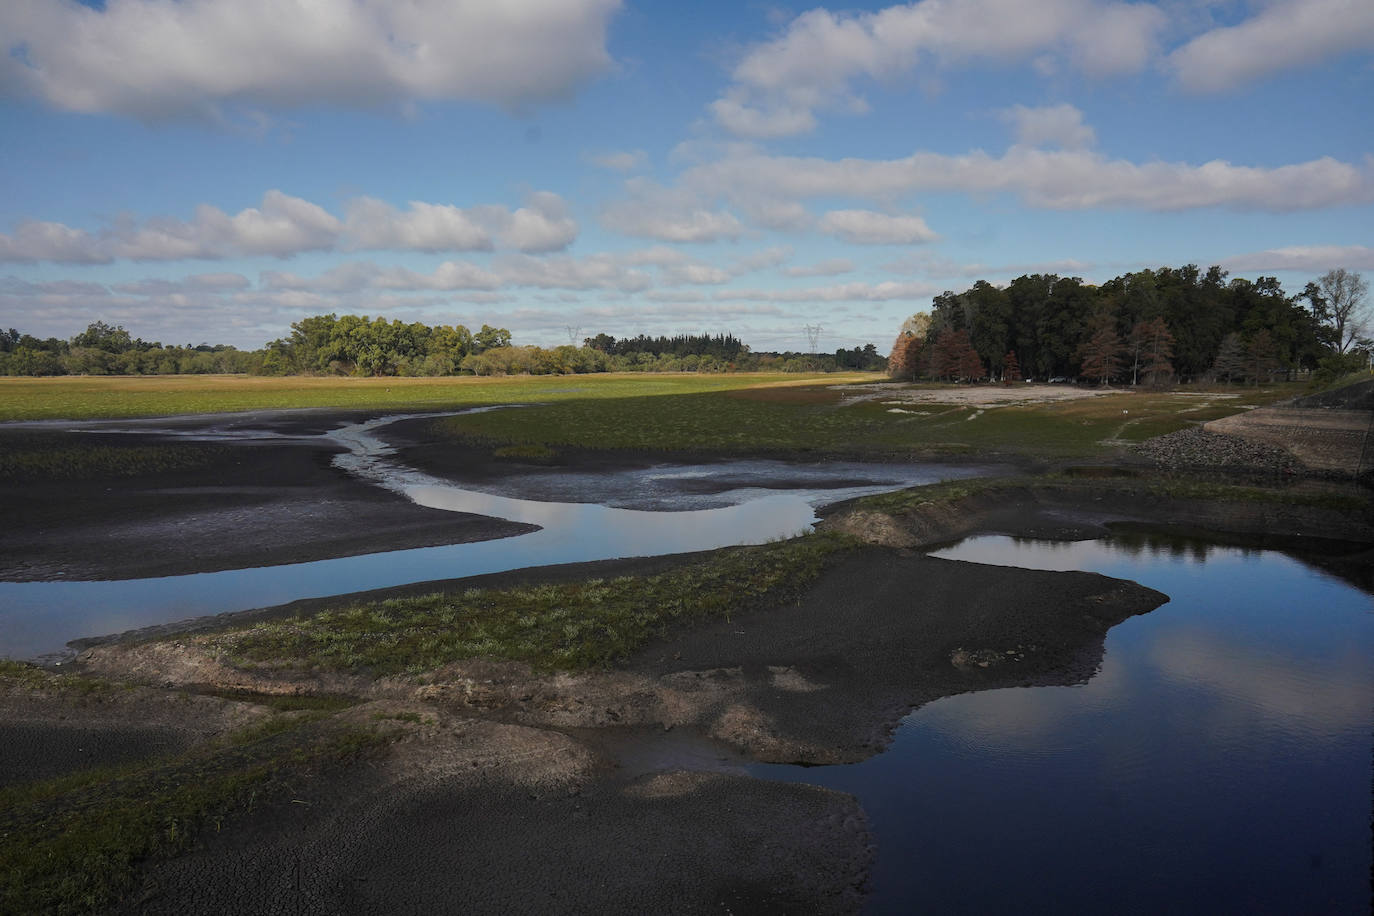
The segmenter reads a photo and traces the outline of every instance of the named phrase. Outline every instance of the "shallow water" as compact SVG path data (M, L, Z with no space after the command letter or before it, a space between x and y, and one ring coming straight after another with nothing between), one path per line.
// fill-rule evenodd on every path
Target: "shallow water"
M350 449L335 462L363 479L398 492L427 507L492 516L542 526L536 533L490 541L378 553L316 562L137 580L0 583L0 658L60 658L68 641L226 612L271 606L296 600L544 565L680 553L741 544L755 544L808 531L816 520L816 507L852 497L984 472L976 468L913 464L835 464L790 465L772 461L742 461L703 465L668 465L614 473L590 488L584 474L543 472L487 485L486 491L467 489L400 464L375 430L400 418L392 417L338 429L330 436ZM616 506L584 501L589 491ZM577 496L579 501L549 500L549 495ZM788 489L770 489L772 482L782 482ZM529 491L540 499L520 498Z
M1374 704L1374 598L1282 554L1136 537L1065 544L978 537L936 554L950 558L1045 569L1082 569L1134 580L1170 595L1170 603L1110 630L1102 670L1084 686L995 690L946 698L910 713L887 751L861 764L830 767L751 766L750 772L766 778L815 783L854 793L869 814L879 845L869 910L875 913L940 912L1365 913L1369 901L1372 732Z

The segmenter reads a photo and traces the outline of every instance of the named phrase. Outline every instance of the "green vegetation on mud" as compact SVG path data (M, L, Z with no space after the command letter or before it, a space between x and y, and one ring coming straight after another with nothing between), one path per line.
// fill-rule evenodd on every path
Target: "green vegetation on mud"
M208 444L193 445L164 443L152 445L118 444L113 445L73 444L59 434L44 433L7 436L6 446L0 453L0 480L20 481L41 479L63 480L124 477L189 470L208 465L225 453L224 447Z
M1171 500L1228 503L1263 503L1365 513L1374 508L1374 500L1368 492L1344 487L1271 487L1178 475L1143 473L1137 476L1105 479L1064 474L953 480L866 497L856 501L854 507L896 516L921 509L936 507L956 508L962 502L981 495L1028 490L1094 493L1108 493L1119 498L1139 496Z
M900 397L911 386L891 386L874 399L853 402L851 392L829 385L822 387L758 388L726 392L690 393L651 398L577 399L511 411L497 411L444 418L430 424L437 437L501 450L567 448L653 450L722 454L788 453L813 456L857 456L1022 455L1047 458L1104 456L1128 445L1293 395L1296 386L1168 392L1120 391L1082 399L991 407L904 401Z
M119 766L85 770L52 779L16 784L0 790L0 912L71 914L95 912L135 891L140 867L188 850L200 830L220 828L264 803L279 799L305 777L345 764L363 754L374 752L393 739L395 731L333 720L325 710L300 713L278 713L260 723L180 755ZM62 692L86 689L74 680L12 662L0 669L0 687Z
M319 408L356 410L431 411L491 404L549 402L577 399L624 398L734 390L759 385L841 382L876 379L873 373L817 375L775 373L703 374L690 373L653 375L630 373L605 375L409 378L195 376L0 378L0 421L20 420L126 418L243 411L259 409Z
M765 603L776 605L799 595L838 553L854 543L837 534L817 534L754 547L732 548L661 574L410 597L344 607L307 617L262 623L205 637L207 648L228 664L266 670L346 671L373 676L428 672L454 661L482 657L524 661L541 670L604 667L628 655L672 626L728 618Z

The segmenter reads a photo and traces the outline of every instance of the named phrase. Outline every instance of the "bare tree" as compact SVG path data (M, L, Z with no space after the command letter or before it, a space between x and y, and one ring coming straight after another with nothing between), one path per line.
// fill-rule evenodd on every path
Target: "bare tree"
M1309 283L1303 295L1312 303L1313 311L1320 322L1328 327L1331 334L1331 341L1338 353L1343 354L1366 333L1369 317L1365 301L1369 286L1359 273L1339 268L1327 272L1315 283Z

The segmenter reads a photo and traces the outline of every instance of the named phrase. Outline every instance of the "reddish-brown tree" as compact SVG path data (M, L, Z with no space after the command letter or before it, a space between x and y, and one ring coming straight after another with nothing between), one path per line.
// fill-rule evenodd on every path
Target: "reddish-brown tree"
M1110 317L1098 322L1098 328L1093 335L1081 348L1083 377L1098 380L1100 384L1105 385L1118 374L1121 365L1123 348L1120 338L1115 329Z
M979 355L972 345L967 330L944 330L936 339L933 345L930 366L931 373L938 378L949 380L964 378L975 380L983 378L986 374L986 370Z
M966 344L960 353L958 374L960 378L968 379L970 381L978 381L986 377L987 371L977 351L967 340L967 333L964 334Z
M1008 352L1004 358L1003 367L1003 385L1009 386L1022 380L1022 375L1016 354L1014 350Z
M888 374L894 379L914 380L920 369L925 342L924 338L905 331L898 335L888 360Z
M1163 318L1159 317L1137 323L1131 334L1133 349L1137 354L1145 384L1154 388L1165 388L1172 382L1174 376L1173 357L1174 338Z

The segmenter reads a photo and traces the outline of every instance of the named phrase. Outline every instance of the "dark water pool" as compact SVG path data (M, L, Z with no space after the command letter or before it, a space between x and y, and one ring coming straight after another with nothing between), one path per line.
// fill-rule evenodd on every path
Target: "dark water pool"
M983 536L937 554L956 559L1036 568L1089 570L1140 582L1171 595L1169 604L1111 629L1101 672L1084 686L995 690L946 698L909 714L886 752L860 764L831 767L752 766L749 771L766 778L816 783L854 793L868 812L879 844L870 908L873 913L1365 913L1370 905L1372 724L1374 708L1374 597L1282 554L1139 537L1072 543L1031 542Z

